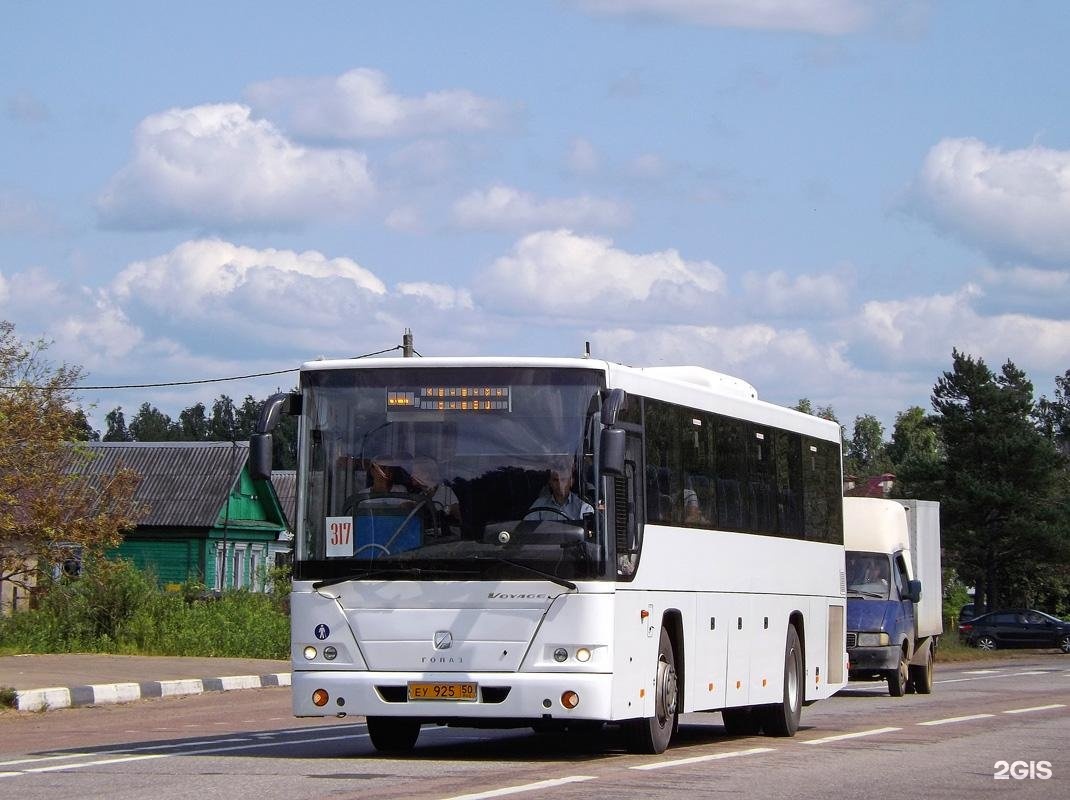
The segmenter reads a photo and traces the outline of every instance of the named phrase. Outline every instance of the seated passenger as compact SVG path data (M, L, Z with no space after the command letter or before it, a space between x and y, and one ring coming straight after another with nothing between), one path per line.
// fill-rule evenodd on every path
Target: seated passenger
M530 507L532 509L525 515L524 520L562 520L581 521L585 515L594 513L594 508L572 492L574 461L571 457L565 456L557 459L551 464L547 483Z

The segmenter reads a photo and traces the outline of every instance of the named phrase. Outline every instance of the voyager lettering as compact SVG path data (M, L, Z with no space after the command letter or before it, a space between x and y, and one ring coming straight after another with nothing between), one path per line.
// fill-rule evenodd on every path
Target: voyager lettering
M513 594L492 592L488 594L488 599L550 599L550 595L542 593L520 594Z

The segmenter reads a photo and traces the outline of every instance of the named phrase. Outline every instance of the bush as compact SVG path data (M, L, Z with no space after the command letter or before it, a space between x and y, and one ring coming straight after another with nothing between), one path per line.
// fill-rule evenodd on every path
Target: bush
M203 587L187 586L180 592L164 592L156 587L154 576L140 571L127 561L99 561L88 563L79 579L62 579L46 589L36 609L18 613L0 622L0 638L8 652L99 652L152 655L238 657L286 659L289 653L289 621L272 596L241 591L225 592L219 599L204 595Z

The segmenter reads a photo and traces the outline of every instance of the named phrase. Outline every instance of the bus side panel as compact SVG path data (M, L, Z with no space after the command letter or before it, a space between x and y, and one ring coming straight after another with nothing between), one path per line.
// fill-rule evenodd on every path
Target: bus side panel
M790 617L793 612L801 611L805 617L809 610L809 598L768 595L754 595L751 625L752 629L751 648L750 692L749 703L755 705L777 703L783 699L783 684L785 660L785 648Z
M612 708L614 720L653 716L655 712L654 692L661 627L667 614L680 614L684 642L678 643L676 654L677 670L684 672L685 698L688 692L686 687L694 648L693 630L695 613L695 597L692 593L674 592L634 591L618 588L616 594L617 604L614 622L614 674Z
M686 672L685 711L693 711L723 708L726 703L727 687L726 668L732 600L730 595L710 593L696 595L696 613L693 625L693 644L688 653Z
M753 602L750 595L742 594L729 594L724 596L726 600L728 635L726 685L726 706L744 706L750 704L751 644L755 634L752 613Z

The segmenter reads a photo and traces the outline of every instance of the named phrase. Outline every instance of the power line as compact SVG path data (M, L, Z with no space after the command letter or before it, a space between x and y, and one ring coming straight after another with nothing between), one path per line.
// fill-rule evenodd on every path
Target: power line
M28 389L37 390L68 391L110 390L158 388L207 384L242 380L279 375L297 372L299 367L281 370L229 377L153 383L116 385L84 386L31 386L27 385L13 386L2 386L0 389L7 390ZM374 356L402 349L400 345L382 350L352 357L355 360Z

